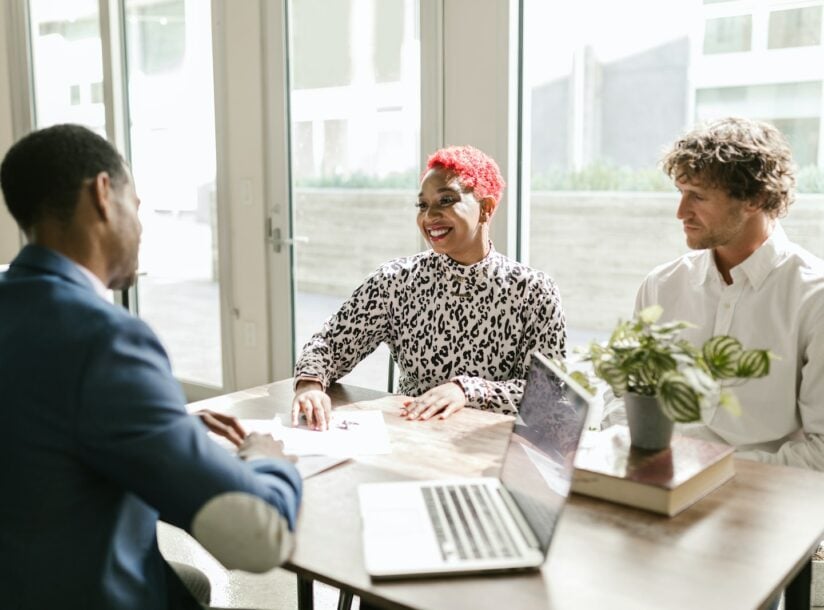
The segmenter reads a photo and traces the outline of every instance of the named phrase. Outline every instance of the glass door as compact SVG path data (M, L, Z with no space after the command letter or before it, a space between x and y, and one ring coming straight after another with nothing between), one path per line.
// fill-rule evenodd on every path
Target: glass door
M292 289L295 355L364 279L383 262L420 251L414 208L419 180L420 140L420 50L417 1L411 0L292 0L289 4L290 119L293 258ZM390 356L383 345L343 380L348 383L385 390Z
M28 0L35 128L66 122L79 123L126 144L124 154L130 162L141 201L140 215L143 226L136 310L158 334L169 353L174 372L194 398L214 393L225 386L223 337L217 243L215 125L210 3L199 0L122 0L119 11L102 14L99 0ZM127 107L128 134L116 133L120 127L107 124L106 77L106 58L110 66L124 60L126 104L116 86L112 105ZM122 17L122 36L104 48L101 27L117 31Z
M215 177L216 173L215 123L210 3L199 0L124 0L126 69L127 77L130 156L141 205L140 213L143 227L137 299L138 314L156 330L169 353L175 376L191 385L223 388L224 378Z
M103 69L98 0L80 0L73 2L58 0L30 0L28 8L31 46L31 60L34 89L34 127L41 128L60 123L80 123L106 137L106 122L103 89Z

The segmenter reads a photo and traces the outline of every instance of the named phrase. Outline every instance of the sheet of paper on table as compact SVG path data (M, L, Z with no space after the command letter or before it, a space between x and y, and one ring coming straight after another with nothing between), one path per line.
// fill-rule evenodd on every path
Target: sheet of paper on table
M349 457L344 457L317 455L306 455L297 457L294 465L303 479L306 479L314 475L329 469L341 463L348 461ZM272 420L241 420L242 424L248 432L252 432L269 433L268 429L272 427ZM209 436L218 444L230 451L235 452L237 448L232 443L226 439L213 433L209 432ZM251 421L252 425L246 426Z
M378 410L338 411L332 412L329 430L321 432L309 429L304 423L295 428L283 424L279 416L268 420L241 420L241 424L249 432L267 433L284 442L284 449L287 454L299 456L313 456L317 455L341 457L351 457L362 455L386 454L391 452L390 443L382 412Z
M255 432L271 435L284 443L284 451L289 455L298 456L296 467L303 478L307 478L358 455L382 454L391 453L389 438L385 425L382 412L376 411L336 411L332 413L332 421L329 430L321 432L308 429L304 423L296 428L284 425L278 415L273 419L240 419L241 424L248 433ZM211 437L228 449L235 449L228 440L210 433Z

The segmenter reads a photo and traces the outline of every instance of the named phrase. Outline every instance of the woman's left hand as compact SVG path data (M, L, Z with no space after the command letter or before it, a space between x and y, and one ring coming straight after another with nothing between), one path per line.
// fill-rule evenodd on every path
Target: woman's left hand
M426 420L440 413L440 419L444 419L463 408L466 404L466 397L462 388L456 382L449 382L431 389L422 395L410 401L405 403L400 414L408 420Z

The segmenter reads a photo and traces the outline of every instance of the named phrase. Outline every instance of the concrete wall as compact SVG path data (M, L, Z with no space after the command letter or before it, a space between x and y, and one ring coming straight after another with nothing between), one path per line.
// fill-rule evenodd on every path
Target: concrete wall
M421 249L416 221L415 194L407 190L385 190L359 191L352 189L301 189L295 192L295 235L309 238L307 243L298 243L296 248L297 282L299 291L347 297L360 284L363 279L381 264L391 259L416 253Z
M533 192L532 198L530 237L530 265L549 273L559 285L570 328L581 341L603 334L613 327L618 318L632 315L636 290L646 274L655 266L673 259L687 250L680 223L675 219L676 197L675 193ZM297 234L309 237L309 242L297 247L298 290L347 297L372 270L389 259L418 252L419 246L412 195L408 192L391 190L366 192L326 189L299 189L296 194ZM824 195L801 195L782 224L791 238L818 256L824 256Z
M0 160L4 157L8 149L14 141L12 124L11 96L6 93L12 91L10 77L8 48L5 43L6 39L7 17L5 6L0 6ZM16 254L21 246L20 237L16 224L9 214L0 194L0 264L8 263Z

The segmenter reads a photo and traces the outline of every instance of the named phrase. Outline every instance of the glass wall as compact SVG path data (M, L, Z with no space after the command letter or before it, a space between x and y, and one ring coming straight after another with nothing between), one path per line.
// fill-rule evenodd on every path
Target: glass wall
M219 387L223 385L215 185L216 159L210 4L199 0L125 0L125 30L132 167L141 204L140 214L143 224L138 291L138 313L155 329L169 352L175 375L182 380Z
M572 345L603 337L619 317L632 316L636 289L650 270L686 251L681 225L675 218L678 196L658 165L663 149L694 123L734 114L772 122L787 135L799 167L799 197L783 224L790 237L820 256L824 254L824 156L822 129L824 64L821 60L821 2L809 2L802 8L777 0L757 3L636 0L615 4L592 0L562 4L525 0L524 63L524 157L527 162L524 206L528 206L529 225L522 228L528 238L529 264L548 272L559 284L567 315ZM626 20L626 14L643 15L643 20Z
M69 3L64 0L30 0L29 5L32 63L33 67L35 125L40 128L59 123L79 123L87 126L106 137L105 110L103 95L103 71L98 6L97 0L77 0Z
M295 287L296 353L372 270L392 258L413 254L419 250L414 204L418 185L420 114L420 54L416 0L293 0L290 5L291 81L291 133L294 224L296 263ZM383 345L344 381L378 389L387 389L388 349Z

